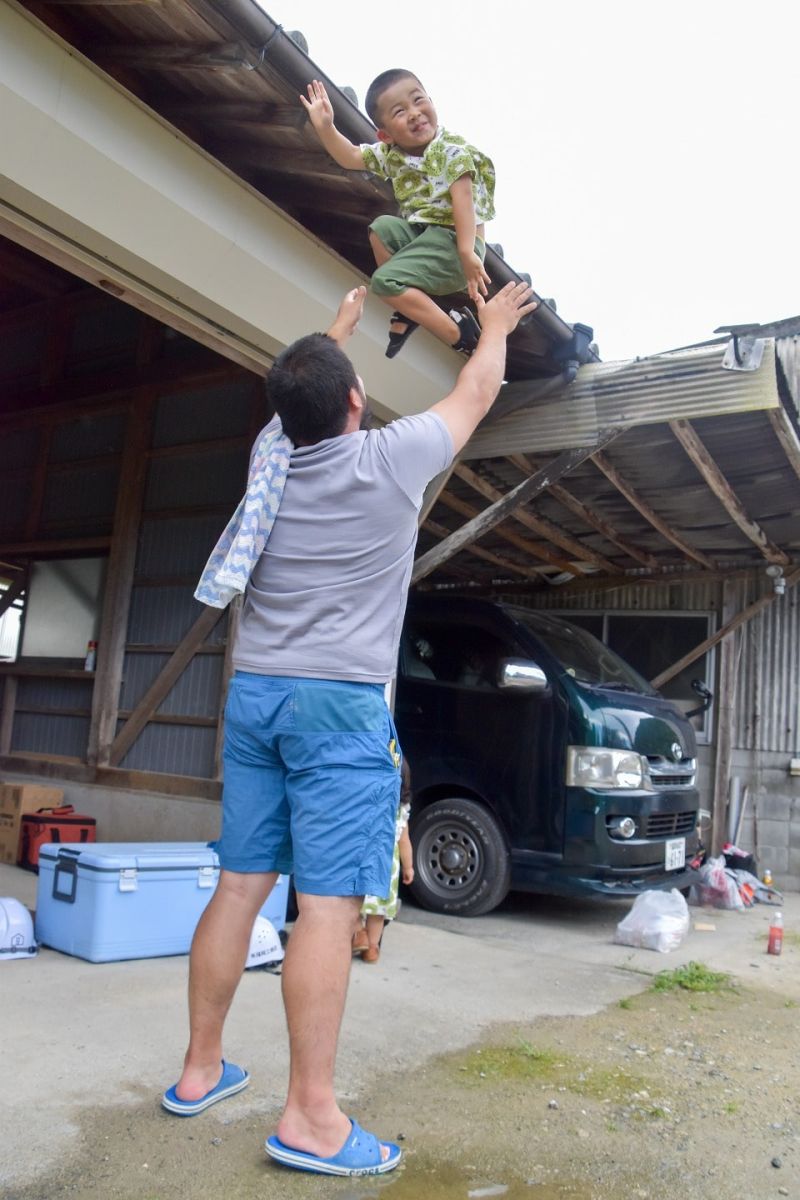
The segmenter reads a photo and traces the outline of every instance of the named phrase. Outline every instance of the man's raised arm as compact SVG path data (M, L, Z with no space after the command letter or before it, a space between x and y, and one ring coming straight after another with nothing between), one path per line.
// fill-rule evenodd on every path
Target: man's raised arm
M536 308L538 302L531 299L532 291L526 283L509 283L488 302L484 302L479 294L476 301L482 331L476 350L461 371L453 391L429 410L439 414L449 429L454 445L454 452L458 454L493 404L504 378L506 355L506 340L522 318Z

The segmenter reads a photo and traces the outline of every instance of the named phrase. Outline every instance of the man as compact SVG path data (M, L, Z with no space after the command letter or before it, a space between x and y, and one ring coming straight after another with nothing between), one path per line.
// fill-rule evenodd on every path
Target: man
M197 590L205 602L225 604L230 592L213 590L247 564L245 600L233 654L235 669L225 713L224 783L219 885L197 928L190 955L190 1041L181 1078L163 1097L164 1108L191 1116L248 1085L248 1072L222 1059L222 1028L243 969L255 918L280 873L293 872L299 909L283 965L282 984L290 1042L290 1080L285 1110L266 1148L272 1158L301 1170L340 1175L382 1173L397 1166L401 1150L366 1133L339 1109L333 1087L335 1056L351 961L351 939L362 896L388 894L402 760L383 688L394 673L423 493L428 482L447 467L491 407L503 380L507 336L533 307L528 286L509 284L487 304L478 296L482 338L449 395L426 412L368 432L365 390L342 348L356 329L366 296L363 286L345 295L329 334L301 338L279 356L267 379L267 394L278 413L257 442L239 528L224 571L212 554L210 591ZM293 443L281 459L283 433Z

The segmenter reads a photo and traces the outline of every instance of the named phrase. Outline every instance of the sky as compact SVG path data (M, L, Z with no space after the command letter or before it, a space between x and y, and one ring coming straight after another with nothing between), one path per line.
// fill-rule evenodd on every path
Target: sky
M369 81L382 71L399 65L416 73L435 102L441 124L466 137L494 160L497 173L496 218L487 229L487 241L501 244L512 268L530 273L538 295L555 298L560 316L592 326L603 360L630 358L703 341L720 325L771 321L800 314L800 235L797 228L798 130L797 48L800 43L800 5L794 1L648 0L438 0L397 7L371 0L263 0L262 7L286 29L304 32L312 59L338 86L352 85L362 106Z

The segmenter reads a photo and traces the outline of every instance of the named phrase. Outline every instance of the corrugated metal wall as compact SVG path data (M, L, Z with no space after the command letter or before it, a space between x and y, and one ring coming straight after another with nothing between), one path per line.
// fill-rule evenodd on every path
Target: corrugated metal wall
M736 667L735 700L732 736L734 749L800 754L800 590L796 587L772 603L732 634ZM617 612L624 611L719 611L721 588L718 583L689 582L675 585L639 585L612 591L565 596L555 588L550 593L539 593L530 602L534 607L565 611ZM732 581L732 600L736 613L773 589L766 576L753 576ZM509 595L508 601L519 602L519 598Z

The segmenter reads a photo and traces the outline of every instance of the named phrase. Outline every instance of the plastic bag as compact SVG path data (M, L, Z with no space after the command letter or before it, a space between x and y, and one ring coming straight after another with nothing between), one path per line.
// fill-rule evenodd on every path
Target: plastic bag
M677 948L685 938L690 926L690 919L686 901L680 892L674 888L670 891L648 890L638 895L629 913L617 926L614 941L619 944L654 950L665 953Z
M725 859L721 856L708 858L697 870L697 878L690 891L689 902L694 905L707 905L724 909L744 909L745 905L739 890L739 883L734 872L726 868Z

